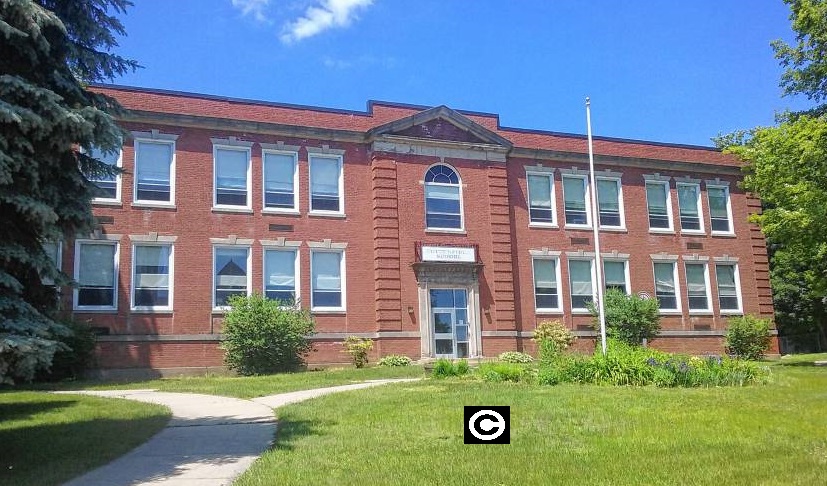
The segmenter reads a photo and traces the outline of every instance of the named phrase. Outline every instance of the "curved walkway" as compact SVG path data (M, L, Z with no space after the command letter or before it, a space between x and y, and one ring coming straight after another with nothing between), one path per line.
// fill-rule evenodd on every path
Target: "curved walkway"
M172 418L165 428L145 443L110 463L68 482L64 486L171 485L179 486L212 485L227 485L248 468L274 441L277 421L273 413L274 408L332 393L367 388L395 382L416 381L416 379L389 379L369 381L362 383L272 395L248 400L200 394L159 392L154 390L83 391L59 392L128 399L164 405L172 410Z

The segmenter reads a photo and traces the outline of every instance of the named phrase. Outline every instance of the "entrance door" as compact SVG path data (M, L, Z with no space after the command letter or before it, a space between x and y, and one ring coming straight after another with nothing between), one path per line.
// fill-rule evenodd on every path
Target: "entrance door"
M431 316L434 340L435 357L462 358L467 358L469 353L468 312L467 289L430 289Z

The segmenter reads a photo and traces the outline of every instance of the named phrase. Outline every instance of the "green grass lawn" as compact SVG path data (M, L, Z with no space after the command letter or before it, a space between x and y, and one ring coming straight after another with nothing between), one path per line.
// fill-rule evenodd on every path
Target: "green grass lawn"
M291 484L423 484L476 485L549 484L824 484L827 468L827 369L801 366L773 366L771 384L736 388L674 389L564 385L553 387L483 383L465 380L430 380L333 395L279 409L280 424L275 446L238 480L238 485ZM463 405L511 405L511 445L464 445L462 431Z
M105 464L144 442L164 427L171 415L166 407L119 399L108 399L76 395L58 395L28 391L0 391L0 485L39 486L60 484L84 472Z

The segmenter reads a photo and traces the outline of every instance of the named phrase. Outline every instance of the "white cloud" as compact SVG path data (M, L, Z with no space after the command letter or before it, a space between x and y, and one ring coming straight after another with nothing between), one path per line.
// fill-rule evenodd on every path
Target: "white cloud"
M256 21L263 22L267 22L268 19L264 12L270 1L271 0L231 0L232 6L241 11L242 16L252 16Z
M285 43L290 43L314 36L326 30L337 27L346 27L357 17L356 12L371 5L374 0L320 0L319 2L308 7L303 16L284 25L281 41ZM250 3L255 0L245 0Z

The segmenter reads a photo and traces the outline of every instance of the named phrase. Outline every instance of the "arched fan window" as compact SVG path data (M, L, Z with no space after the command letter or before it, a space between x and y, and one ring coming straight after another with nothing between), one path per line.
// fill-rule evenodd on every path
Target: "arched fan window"
M463 229L461 186L459 175L454 169L446 165L434 165L428 169L425 175L425 195L426 225L427 229L450 229L459 230Z

